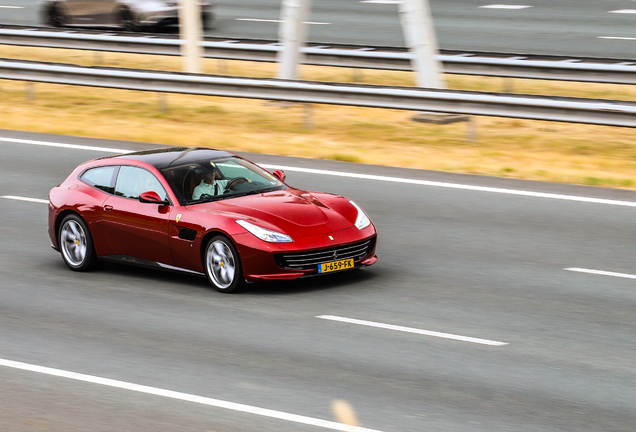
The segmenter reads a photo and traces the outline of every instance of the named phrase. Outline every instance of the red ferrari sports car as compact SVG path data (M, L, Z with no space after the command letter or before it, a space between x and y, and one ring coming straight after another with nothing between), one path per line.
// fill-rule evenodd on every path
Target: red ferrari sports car
M61 185L53 188L49 195L49 233L53 248L61 253L64 261L73 271L84 271L94 268L98 260L113 260L205 275L219 292L233 292L245 282L292 279L358 268L375 264L376 229L364 211L352 201L337 195L304 191L288 186L281 170L269 172L247 160L228 152L205 148L174 147L100 158L80 164Z

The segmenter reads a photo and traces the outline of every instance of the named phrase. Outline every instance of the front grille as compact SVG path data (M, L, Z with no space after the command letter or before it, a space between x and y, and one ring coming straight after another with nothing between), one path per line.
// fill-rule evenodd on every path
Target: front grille
M316 269L319 264L340 260L349 259L360 260L370 253L374 245L375 238L358 243L338 246L333 248L311 251L307 251L285 254L279 254L275 255L275 261L278 266L284 268L304 270Z

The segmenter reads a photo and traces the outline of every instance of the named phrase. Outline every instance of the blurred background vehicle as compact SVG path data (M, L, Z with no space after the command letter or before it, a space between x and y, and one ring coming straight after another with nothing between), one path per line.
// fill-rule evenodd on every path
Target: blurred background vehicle
M178 25L178 11L179 5L177 0L43 0L40 5L41 20L46 25L57 27L75 26L80 27L117 27L127 31L154 30L161 30L171 26ZM214 21L214 5L207 0L200 0L202 25L205 30L211 28Z

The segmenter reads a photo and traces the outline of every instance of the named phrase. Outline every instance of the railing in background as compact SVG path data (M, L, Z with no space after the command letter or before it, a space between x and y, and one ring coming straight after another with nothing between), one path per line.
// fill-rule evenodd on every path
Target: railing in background
M543 96L428 89L413 87L404 87L265 79L167 72L144 71L116 68L91 67L0 59L0 79L123 89L145 91L271 100L311 104L330 104L365 107L513 118L628 127L636 127L636 102Z
M576 59L569 57L495 53L479 53L443 51L439 57L443 64L445 73L454 74L534 79L541 79L620 84L636 84L636 61L615 59ZM153 34L121 34L64 30L55 30L44 28L13 28L0 25L0 44L14 45L162 55L179 55L181 40L163 35L159 37ZM411 71L410 55L403 47L371 47L336 45L314 45L303 48L305 64L338 67ZM218 59L274 62L280 48L275 41L243 40L228 40L208 38L203 42L205 57Z

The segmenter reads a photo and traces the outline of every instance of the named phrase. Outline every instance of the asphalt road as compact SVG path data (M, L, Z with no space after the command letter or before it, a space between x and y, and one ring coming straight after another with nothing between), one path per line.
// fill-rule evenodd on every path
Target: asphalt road
M636 48L635 7L632 0L599 1L595 0L513 0L500 2L510 6L530 6L517 9L483 8L494 3L481 0L430 0L431 7L441 48L448 49L540 54L605 57L633 59ZM395 4L383 4L383 0L364 2L356 0L313 0L309 39L316 42L403 46L402 33ZM216 26L207 34L230 38L253 38L276 39L279 25L276 21L280 18L280 0L218 0ZM38 25L37 0L0 0L0 23L7 24Z
M202 278L109 264L90 274L69 271L50 246L46 229L47 204L4 198L9 195L45 200L49 189L63 180L79 162L110 153L100 151L19 143L15 139L127 149L151 148L151 144L101 141L51 135L0 131L0 337L0 431L256 431L317 431L329 428L301 424L294 415L335 422L329 405L335 398L350 401L364 427L385 432L412 431L619 431L632 432L636 423L636 287L634 259L636 252L636 208L622 203L636 203L635 192L571 186L251 154L255 162L287 166L288 183L308 189L338 193L355 200L366 209L379 229L378 264L360 271L278 284L255 285L236 295L217 294ZM316 318L322 314L505 343L499 346ZM115 388L108 379L152 387L151 395L136 388ZM307 168L354 173L350 178L302 172ZM622 273L625 277L567 271L572 267ZM362 178L364 174L407 179L403 182ZM91 382L64 377L67 372L89 375ZM177 400L170 391L187 394L191 401ZM29 370L17 369L11 361L26 363ZM284 413L275 418L257 407ZM242 412L226 402L247 405Z

